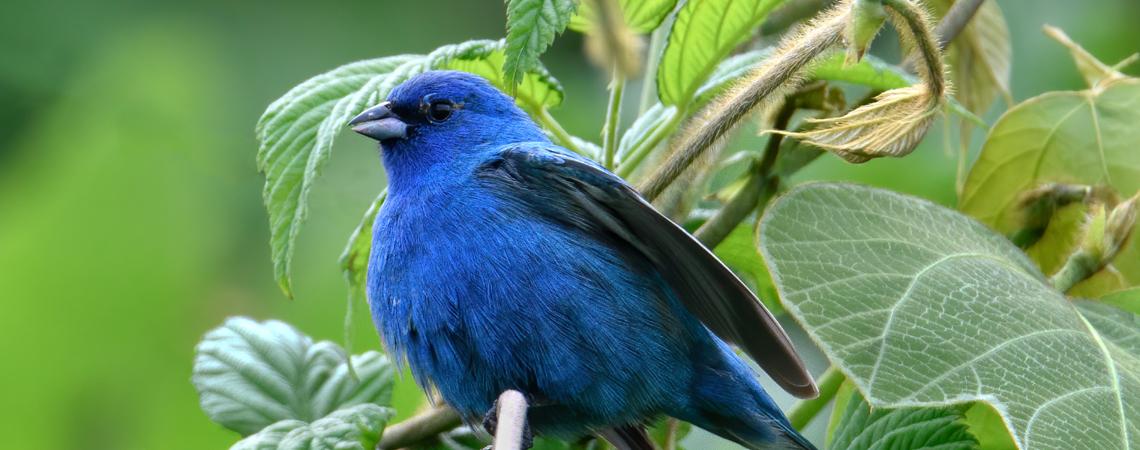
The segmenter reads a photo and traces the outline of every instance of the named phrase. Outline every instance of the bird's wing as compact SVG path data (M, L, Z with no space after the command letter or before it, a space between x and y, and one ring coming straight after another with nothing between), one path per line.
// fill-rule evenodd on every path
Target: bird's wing
M492 187L520 199L528 207L549 219L584 230L595 236L603 236L644 255L672 288L686 308L721 338L740 347L787 391L801 398L815 397L818 390L781 326L745 285L705 247L683 229L658 212L624 181L592 162L548 144L524 143L506 146L476 169L478 178Z
M628 425L606 429L599 432L597 434L619 450L656 450L653 444L650 440L643 426L639 425Z

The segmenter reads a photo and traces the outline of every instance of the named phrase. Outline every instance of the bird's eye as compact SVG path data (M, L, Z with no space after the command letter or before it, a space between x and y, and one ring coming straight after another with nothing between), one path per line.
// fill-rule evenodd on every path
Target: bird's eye
M452 102L445 100L437 100L430 103L427 113L430 120L436 123L442 122L448 119L454 111L455 106Z

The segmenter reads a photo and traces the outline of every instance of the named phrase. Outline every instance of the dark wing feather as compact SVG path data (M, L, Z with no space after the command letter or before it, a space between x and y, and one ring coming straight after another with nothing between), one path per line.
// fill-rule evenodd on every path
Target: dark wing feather
M781 326L743 283L704 246L683 229L658 212L624 181L593 163L537 143L509 146L479 168L479 176L518 196L544 216L595 233L611 234L647 258L662 275L689 311L721 338L740 347L787 391L800 398L815 397L818 390Z
M627 425L624 426L606 429L597 434L619 450L657 450L641 425Z

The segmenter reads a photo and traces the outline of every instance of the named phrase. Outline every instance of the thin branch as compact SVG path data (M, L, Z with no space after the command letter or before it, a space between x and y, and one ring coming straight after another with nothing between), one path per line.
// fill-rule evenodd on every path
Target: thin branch
M708 248L714 248L728 236L734 228L758 207L767 203L775 193L778 182L770 173L775 164L784 135L771 134L762 159L753 170L745 184L729 201L706 222L694 232L694 236ZM779 112L772 128L782 130L786 129L796 109L796 99L789 98Z
M677 438L680 423L678 419L669 417L667 420L665 440L664 442L665 446L664 450L676 450L677 446Z
M392 450L411 446L459 426L461 422L458 412L449 406L444 405L432 409L386 428L377 446L377 450Z
M839 41L847 16L846 11L835 10L831 12L801 36L796 36L751 75L746 78L740 88L723 95L709 107L707 115L699 119L700 126L683 136L671 155L645 183L640 190L650 202L657 197L695 161L767 98L782 87L789 87L789 82L818 55Z
M642 78L642 88L639 99L638 116L643 114L657 101L656 88L656 78L658 66L665 45L665 41L671 27L671 19L667 18L652 34L648 51L646 65L644 74Z
M542 126L552 133L556 141L556 143L580 155L593 158L597 156L588 154L574 143L574 141L570 135L544 107L540 112L541 114L536 118Z
M820 377L818 383L820 394L815 398L798 401L789 411L787 417L794 428L802 431L821 410L834 398L845 378L844 374L832 365Z
M956 0L936 28L936 33L939 38L939 45L940 49L945 50L952 41L961 33L980 7L984 0Z
M686 115L685 110L678 110L673 113L668 122L657 127L647 136L632 145L616 169L615 173L623 178L628 178L640 165L645 159L680 123Z
M613 71L613 78L610 85L610 95L608 103L607 112L603 129L603 164L608 169L613 169L615 157L618 145L618 129L620 125L620 119L624 89L626 80L616 67Z
M497 420L493 446L493 450L524 450L524 445L528 445L524 436L526 427L527 400L521 392L513 390L507 390L502 393L498 399L496 416Z

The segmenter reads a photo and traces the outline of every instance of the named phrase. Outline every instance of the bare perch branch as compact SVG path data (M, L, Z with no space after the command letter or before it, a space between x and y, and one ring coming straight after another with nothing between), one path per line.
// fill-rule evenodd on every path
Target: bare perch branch
M458 412L449 406L444 405L430 410L388 427L384 432L377 446L377 450L392 450L407 447L452 429L460 425L461 421Z
M497 404L497 424L494 439L493 450L523 450L524 432L526 425L527 402L523 394L514 390L507 390L500 395Z
M939 47L943 50L959 35L970 21L983 2L985 0L957 0L952 6L943 18L936 28L936 33L939 38Z

